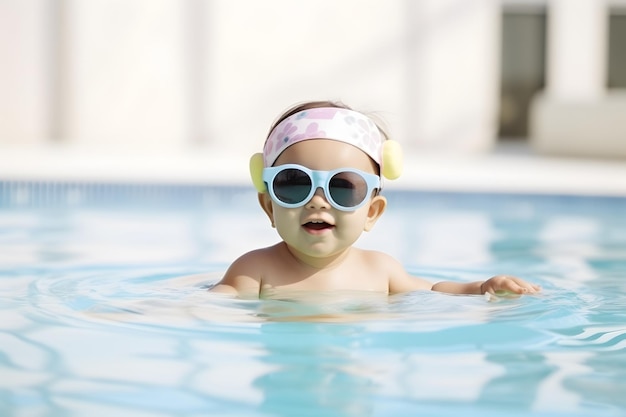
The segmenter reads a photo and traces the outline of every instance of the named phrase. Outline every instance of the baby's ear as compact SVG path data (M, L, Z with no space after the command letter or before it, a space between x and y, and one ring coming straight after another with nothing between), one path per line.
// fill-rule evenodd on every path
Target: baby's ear
M260 205L270 220L272 228L276 226L275 225L273 217L273 208L271 199L269 195L270 194L266 192L264 193L258 193L258 200Z
M369 206L367 218L364 227L364 231L370 231L374 226L378 219L381 217L385 210L387 205L387 201L385 197L378 195L373 197L371 202Z
M265 184L263 180L263 176L264 162L262 153L255 153L250 159L249 164L249 168L251 179L256 189L260 193L267 191Z

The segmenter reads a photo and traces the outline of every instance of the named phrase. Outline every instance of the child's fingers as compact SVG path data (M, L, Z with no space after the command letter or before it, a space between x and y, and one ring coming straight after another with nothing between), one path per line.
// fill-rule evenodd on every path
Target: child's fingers
M518 294L523 294L528 292L528 288L527 288L516 281L516 280L509 278L503 282L502 289Z
M540 291L540 287L536 285L529 283L522 279L513 276L499 275L488 280L480 287L484 292L488 292L492 294L515 294L519 295L526 294L534 294Z
M529 283L519 278L511 276L497 276L488 281L487 290L492 293L501 293L524 294L533 294L539 291L540 287Z
M522 289L522 292L527 293L535 293L540 291L540 287L537 285L532 284L518 278L513 279L516 285Z

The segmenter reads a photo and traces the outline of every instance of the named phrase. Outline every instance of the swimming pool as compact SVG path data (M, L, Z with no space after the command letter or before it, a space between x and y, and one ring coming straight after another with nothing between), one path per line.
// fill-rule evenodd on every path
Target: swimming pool
M277 238L259 207L251 187L184 186L16 182L0 183L0 416L206 416L413 416L417 415L464 416L623 416L626 409L626 198L425 192L388 190L389 209L375 229L360 240L359 246L383 250L400 259L411 272L433 280L477 280L499 273L512 273L543 285L542 296L506 299L415 292L383 299L359 294L324 294L309 300L228 300L205 292L233 258L250 249L275 242ZM310 319L322 313L341 319L332 322Z

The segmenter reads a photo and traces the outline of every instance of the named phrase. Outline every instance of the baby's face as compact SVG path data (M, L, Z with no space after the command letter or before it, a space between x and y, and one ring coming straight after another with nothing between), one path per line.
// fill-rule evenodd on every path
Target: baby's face
M385 199L379 196L373 198L369 196L365 205L353 211L343 211L333 208L326 199L322 190L318 189L313 196L304 206L296 208L285 208L272 201L272 217L279 234L297 256L304 258L323 258L341 253L355 242L363 231L372 227L376 219L370 221L370 206L375 199ZM296 164L301 165L313 170L329 171L341 168L354 168L365 172L377 174L377 166L366 153L351 145L341 142L324 139L316 139L299 142L287 148L273 165Z

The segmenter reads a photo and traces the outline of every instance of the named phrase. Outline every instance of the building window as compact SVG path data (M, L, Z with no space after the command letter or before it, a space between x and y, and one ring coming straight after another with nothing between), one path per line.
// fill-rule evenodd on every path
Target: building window
M626 7L616 7L610 9L609 22L608 57L608 65L607 84L608 88L626 88Z
M502 140L517 139L526 139L528 132L528 113L531 101L534 95L545 87L546 69L546 32L547 26L546 9L543 5L524 6L508 4L504 7L502 11L500 97L499 126L499 136Z

